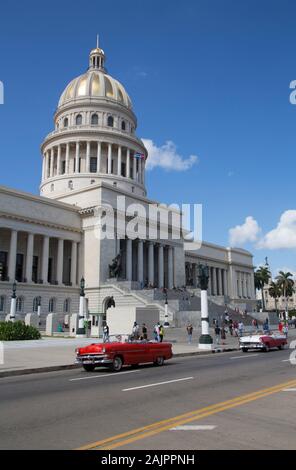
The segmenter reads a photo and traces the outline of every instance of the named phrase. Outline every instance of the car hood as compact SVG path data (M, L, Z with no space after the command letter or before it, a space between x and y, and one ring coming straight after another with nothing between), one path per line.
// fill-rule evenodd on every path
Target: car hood
M76 349L76 352L79 354L101 353L104 353L106 348L106 344L100 343L92 343L92 344L82 347Z

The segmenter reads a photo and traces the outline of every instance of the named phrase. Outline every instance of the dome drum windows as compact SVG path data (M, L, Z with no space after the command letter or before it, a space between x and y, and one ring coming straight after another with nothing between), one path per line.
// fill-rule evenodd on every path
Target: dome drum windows
M110 127L114 127L114 120L113 116L108 116L107 121L107 126Z
M92 114L91 119L91 125L98 125L99 120L98 118L98 114Z
M64 128L67 128L69 124L69 121L67 117L65 119L64 117L63 124Z
M123 120L121 123L121 130L126 131L126 122Z
M82 116L83 115L79 114L76 116L75 123L76 121L76 125L82 125Z

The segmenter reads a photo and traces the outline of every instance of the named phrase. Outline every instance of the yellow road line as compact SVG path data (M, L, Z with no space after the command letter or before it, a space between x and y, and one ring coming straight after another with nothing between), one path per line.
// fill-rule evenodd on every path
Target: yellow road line
M232 399L212 405L167 419L120 434L80 447L76 450L88 450L98 448L111 449L123 446L135 441L154 435L174 427L212 415L264 397L278 392L285 388L296 385L296 379L290 381L244 395L236 397Z

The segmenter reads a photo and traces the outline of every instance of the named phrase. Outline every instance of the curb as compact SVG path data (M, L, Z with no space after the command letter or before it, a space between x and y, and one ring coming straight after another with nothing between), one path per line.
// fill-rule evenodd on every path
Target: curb
M44 367L15 370L0 371L0 378L10 377L17 376L28 375L40 373L52 372L64 370L68 370L81 368L81 364L69 364L65 365L50 366ZM240 348L217 348L210 351L200 351L179 353L173 354L173 357L187 357L199 355L209 355L220 352L221 353L225 352L236 351Z

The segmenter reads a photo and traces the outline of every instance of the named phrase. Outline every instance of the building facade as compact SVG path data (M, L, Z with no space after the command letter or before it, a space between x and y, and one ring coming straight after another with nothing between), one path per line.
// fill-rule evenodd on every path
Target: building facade
M87 310L92 314L104 312L111 295L119 305L145 305L149 300L140 292L145 286L170 289L187 286L197 291L197 263L207 263L210 268L209 296L220 304L225 302L240 306L253 305L255 298L252 254L243 249L227 248L204 242L200 249L185 251L183 238L177 236L180 212L148 199L145 184L145 165L149 156L143 142L136 135L137 121L130 98L121 83L107 74L105 67L105 52L99 46L90 52L88 72L72 80L61 95L54 117L54 130L46 136L41 146L42 168L40 197L0 186L0 318L9 312L12 283L17 280L17 314L33 313L40 298L43 313L77 313L78 307L80 278L84 276L86 283ZM112 262L120 270L117 278L111 277Z

